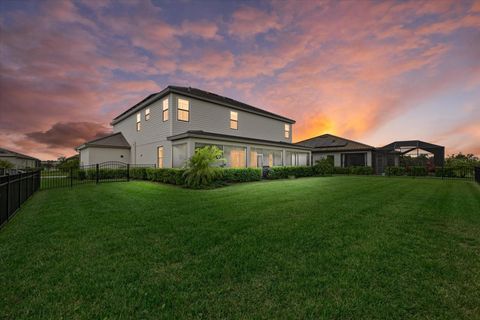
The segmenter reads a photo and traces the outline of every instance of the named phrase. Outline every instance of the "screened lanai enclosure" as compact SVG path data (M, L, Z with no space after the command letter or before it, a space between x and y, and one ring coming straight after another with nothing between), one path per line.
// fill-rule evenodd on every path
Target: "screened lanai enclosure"
M391 166L400 166L404 167L415 166L422 166L433 169L444 166L445 152L445 148L442 146L418 140L408 140L406 141L395 141L383 147L376 149L375 154L374 168L376 173L379 174L383 173L386 167Z

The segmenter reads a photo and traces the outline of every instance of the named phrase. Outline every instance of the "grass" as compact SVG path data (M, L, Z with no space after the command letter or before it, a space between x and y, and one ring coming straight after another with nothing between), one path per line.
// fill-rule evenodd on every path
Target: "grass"
M368 177L329 177L252 183L211 190L191 190L148 182L108 183L38 192L0 232L0 318L11 319L42 318L90 319L229 318L252 319L292 318L405 319L479 319L480 313L480 188L472 182Z

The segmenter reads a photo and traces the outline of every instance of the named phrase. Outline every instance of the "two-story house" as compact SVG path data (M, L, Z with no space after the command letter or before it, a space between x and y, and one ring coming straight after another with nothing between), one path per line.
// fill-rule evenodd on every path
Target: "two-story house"
M208 145L215 145L222 149L227 167L246 167L310 165L311 152L309 147L292 144L293 120L220 95L189 87L169 86L160 92L149 96L113 119L112 124L114 134L88 142L78 147L81 165L95 164L107 161L120 161L133 164L154 164L159 168L183 167L188 158L192 156L197 148Z

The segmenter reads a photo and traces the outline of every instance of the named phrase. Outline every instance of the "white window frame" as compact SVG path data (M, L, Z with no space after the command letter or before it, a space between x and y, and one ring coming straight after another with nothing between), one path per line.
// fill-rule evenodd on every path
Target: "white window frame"
M177 121L188 122L189 122L190 118L190 104L189 100L178 98L177 105ZM183 112L186 114L186 120L182 119L180 119L180 115L182 111ZM180 102L186 102L186 109L185 106L180 106L183 104Z
M163 146L158 146L157 149L157 168L164 168L165 151ZM160 149L162 154L160 158Z
M145 109L145 121L148 121L150 118L150 108L146 108L148 109Z
M137 113L136 118L137 122L136 120L136 130L137 132L141 130L141 113Z
M285 124L284 129L284 137L288 139L290 138L291 129L291 125L289 124Z
M163 122L165 122L169 120L169 113L168 115L169 107L169 99L167 98L168 99L164 99L162 103L162 116Z
M238 130L238 112L234 111L230 111L230 129L234 130Z

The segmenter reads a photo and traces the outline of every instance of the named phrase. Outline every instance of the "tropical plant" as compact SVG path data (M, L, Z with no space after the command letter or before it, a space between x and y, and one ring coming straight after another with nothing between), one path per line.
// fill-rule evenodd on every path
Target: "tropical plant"
M10 162L9 161L0 159L0 168L11 169L15 166Z
M214 164L224 163L226 159L222 159L223 153L217 146L205 146L197 149L194 155L188 160L186 169L184 173L185 183L188 187L195 188L202 188L210 185L218 178L222 175L222 170Z

